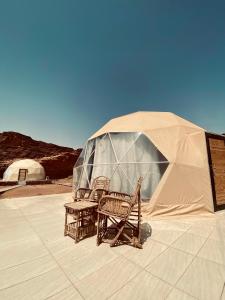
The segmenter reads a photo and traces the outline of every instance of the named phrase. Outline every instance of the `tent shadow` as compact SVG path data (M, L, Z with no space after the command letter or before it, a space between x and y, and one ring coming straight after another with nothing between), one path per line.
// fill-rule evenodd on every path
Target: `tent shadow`
M152 233L152 228L149 223L145 223L141 224L141 243L144 244L151 235Z

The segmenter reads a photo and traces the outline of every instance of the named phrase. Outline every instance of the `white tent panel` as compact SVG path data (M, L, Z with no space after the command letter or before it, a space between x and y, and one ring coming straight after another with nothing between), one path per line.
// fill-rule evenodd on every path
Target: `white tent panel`
M22 159L24 160L19 160L12 163L6 170L3 175L3 180L6 181L17 181L18 179L19 173L21 169L23 169L27 170L26 180L28 181L37 180L44 180L45 178L45 171L42 165L32 159Z

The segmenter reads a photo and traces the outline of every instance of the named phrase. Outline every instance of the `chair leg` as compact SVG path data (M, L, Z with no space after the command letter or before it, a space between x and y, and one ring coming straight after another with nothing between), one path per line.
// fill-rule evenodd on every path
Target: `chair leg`
M107 231L108 221L108 217L104 215L103 217L102 226L102 235L104 236Z
M129 225L127 226L133 231L134 235L131 237L123 230L120 235L125 237L130 243L132 245L137 248L141 249L143 248L140 240L140 226L138 226L136 227L127 220L126 220L124 225L123 227L125 230L125 225Z
M132 243L134 247L141 249L143 249L143 247L141 243L140 244L140 239L136 237L133 237L133 242Z
M100 227L101 225L101 218L100 213L98 213L97 218L97 245L98 247L101 243L100 233L101 229Z
M126 223L127 222L123 221L119 230L118 231L118 232L114 238L110 243L110 247L113 247L116 243L119 237L123 231Z
M141 249L143 248L140 242L140 239L138 235L137 237L135 236L131 237L127 234L124 232L122 232L121 235L125 237L130 243L132 245L137 248ZM126 224L130 225L129 224L128 222L125 222L125 226ZM132 230L135 230L132 228L131 226Z

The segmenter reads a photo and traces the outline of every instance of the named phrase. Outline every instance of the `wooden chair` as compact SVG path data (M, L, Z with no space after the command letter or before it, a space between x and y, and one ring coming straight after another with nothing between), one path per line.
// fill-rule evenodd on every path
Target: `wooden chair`
M140 237L141 213L141 203L140 194L141 184L143 179L140 177L137 184L134 194L132 196L125 193L111 192L110 195L103 196L100 200L97 212L98 212L97 229L97 245L100 245L101 242L106 242L110 244L110 246L114 246L118 244L126 242L138 248L142 248ZM110 221L112 225L108 225L108 221ZM112 238L112 230L115 234Z
M110 179L104 176L100 176L96 178L93 181L91 190L92 190L90 194L89 201L92 201L97 202L104 196L108 193L110 184Z
M104 176L100 176L96 178L93 181L91 188L78 188L75 192L74 197L74 201L79 201L84 200L98 202L99 199L108 193L110 183L110 179Z

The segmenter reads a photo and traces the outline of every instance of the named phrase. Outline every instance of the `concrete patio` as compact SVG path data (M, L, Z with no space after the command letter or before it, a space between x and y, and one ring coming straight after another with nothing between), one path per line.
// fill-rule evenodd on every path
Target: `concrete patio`
M71 201L71 194L56 195L0 200L0 299L20 300L43 299L59 300L86 299L172 299L184 300L195 299L210 300L225 299L225 212L221 211L210 217L183 217L179 219L153 220L149 223L152 229L151 236L147 238L142 250L126 246L111 248L105 243L96 248L96 237L92 237L75 244L71 238L63 236L64 222L64 203ZM143 219L144 227L149 228Z

